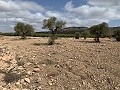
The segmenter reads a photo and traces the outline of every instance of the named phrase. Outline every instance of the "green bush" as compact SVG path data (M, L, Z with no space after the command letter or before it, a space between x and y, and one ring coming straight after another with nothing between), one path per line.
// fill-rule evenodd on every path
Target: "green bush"
M116 36L116 40L119 41L120 41L120 36Z
M50 36L48 40L48 45L53 45L55 40L55 37L51 36Z
M75 39L79 39L80 35L80 33L79 32L75 32Z

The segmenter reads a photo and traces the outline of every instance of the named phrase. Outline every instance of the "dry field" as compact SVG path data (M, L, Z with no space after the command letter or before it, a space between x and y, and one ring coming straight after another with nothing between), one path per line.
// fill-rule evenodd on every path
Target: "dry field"
M49 38L33 38L25 40L19 40L18 37L0 37L0 90L120 90L120 42L116 42L115 40L111 39L101 39L101 43L95 43L94 44L93 39L86 39L88 40L81 39L77 40L72 38L60 38L57 40L55 45L50 45L50 46L46 44L48 39Z

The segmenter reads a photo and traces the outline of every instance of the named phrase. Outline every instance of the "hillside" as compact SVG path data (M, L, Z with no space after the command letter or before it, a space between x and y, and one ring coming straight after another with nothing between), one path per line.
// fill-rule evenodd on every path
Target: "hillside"
M80 32L80 33L84 31L84 30L88 30L88 27L66 27L68 28L64 28L64 29L57 32L59 34L74 34L76 32ZM116 27L109 27L112 31L116 30L120 30L120 26ZM46 34L50 32L36 32L39 33L45 33Z

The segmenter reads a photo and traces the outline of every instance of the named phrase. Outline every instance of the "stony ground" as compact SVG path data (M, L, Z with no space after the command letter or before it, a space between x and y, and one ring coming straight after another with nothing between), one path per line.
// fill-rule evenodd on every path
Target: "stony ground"
M72 38L60 38L57 40L55 45L50 45L50 46L46 44L48 39L49 38L33 38L25 40L21 40L20 41L18 37L0 37L0 90L120 90L120 42L117 42L113 39L101 39L101 43L95 43L94 44L93 39L88 39L86 40L82 39L76 40Z

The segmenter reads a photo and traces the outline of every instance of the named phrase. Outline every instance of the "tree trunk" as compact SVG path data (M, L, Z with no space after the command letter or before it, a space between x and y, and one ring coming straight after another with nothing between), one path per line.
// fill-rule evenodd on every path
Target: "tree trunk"
M100 42L99 38L101 37L97 36L96 35L95 42Z
M26 35L24 33L21 37L22 39L26 39Z

